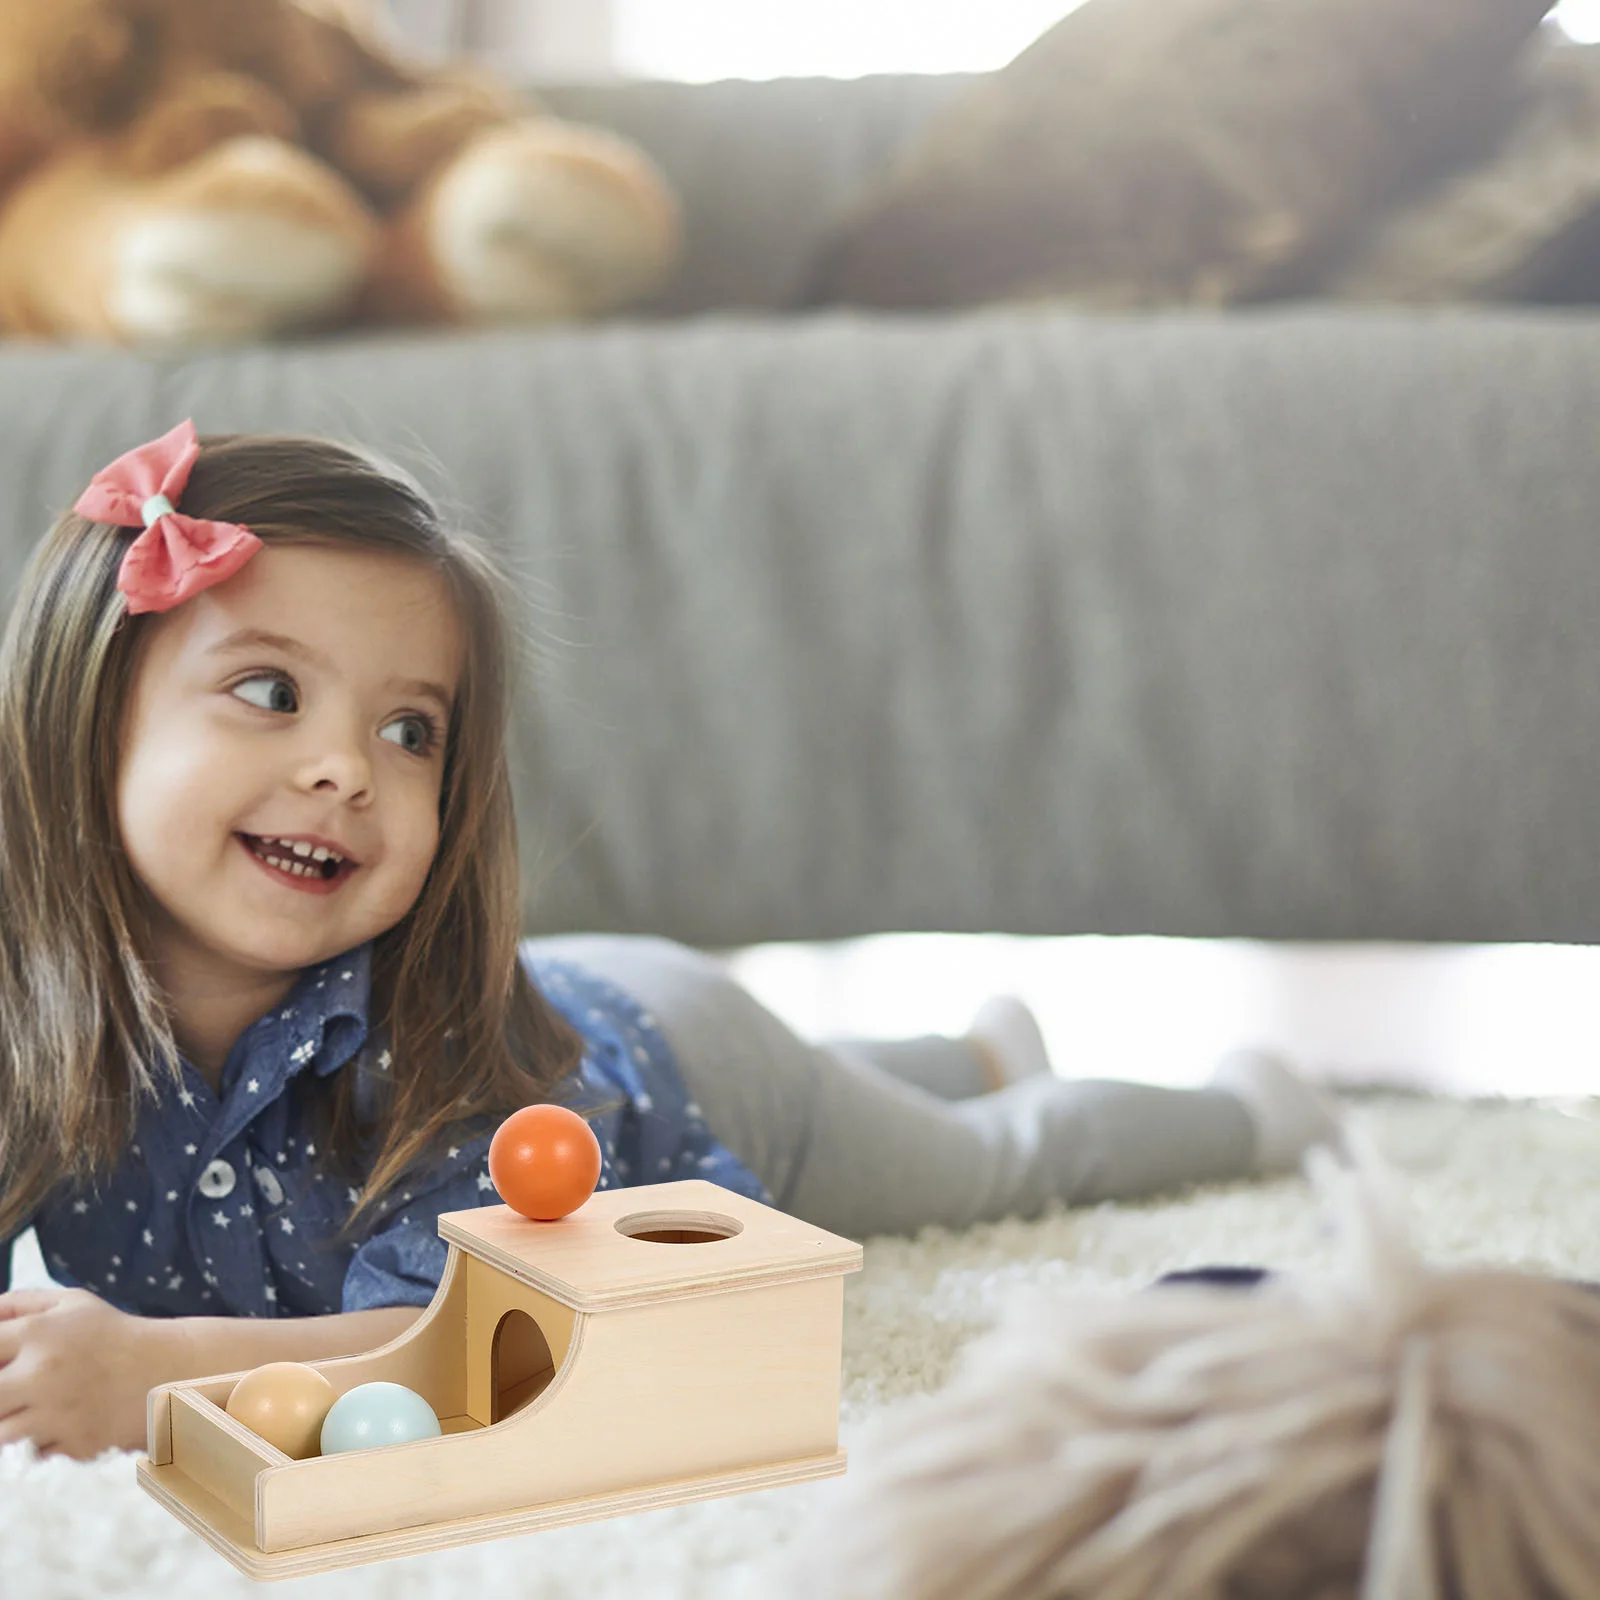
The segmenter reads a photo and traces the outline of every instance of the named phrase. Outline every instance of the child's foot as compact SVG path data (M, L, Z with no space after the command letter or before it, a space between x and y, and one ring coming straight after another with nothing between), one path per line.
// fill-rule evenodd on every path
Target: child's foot
M1016 996L1003 994L991 997L980 1006L966 1032L965 1040L982 1061L990 1090L999 1090L1030 1076L1052 1073L1052 1067L1040 1028L1030 1008Z
M1248 1048L1230 1054L1221 1061L1212 1076L1210 1085L1233 1094L1243 1102L1256 1128L1255 1168L1263 1173L1296 1170L1307 1149L1320 1144L1341 1147L1344 1122L1338 1107L1274 1054Z

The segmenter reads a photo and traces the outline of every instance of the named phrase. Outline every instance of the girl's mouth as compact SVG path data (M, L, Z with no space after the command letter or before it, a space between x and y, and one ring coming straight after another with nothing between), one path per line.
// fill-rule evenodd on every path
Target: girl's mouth
M332 893L353 874L355 867L349 860L335 861L331 859L319 861L300 858L288 847L277 843L268 844L255 836L240 833L235 835L252 860L265 872L285 887L316 894Z

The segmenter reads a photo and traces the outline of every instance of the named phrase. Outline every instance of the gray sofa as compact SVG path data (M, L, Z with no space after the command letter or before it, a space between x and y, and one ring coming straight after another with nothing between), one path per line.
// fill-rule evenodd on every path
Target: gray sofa
M682 278L647 314L594 328L373 336L165 356L22 345L0 346L0 595L8 601L29 544L96 466L189 413L203 429L317 429L369 442L413 469L502 551L521 580L536 646L521 697L515 749L530 929L650 930L710 946L924 928L1427 940L1590 940L1600 931L1600 314L1509 309L1386 313L1312 304L1233 314L1091 318L1039 307L917 317L787 311L829 218L961 82L908 79L569 89L550 98L644 140L686 197L691 249Z

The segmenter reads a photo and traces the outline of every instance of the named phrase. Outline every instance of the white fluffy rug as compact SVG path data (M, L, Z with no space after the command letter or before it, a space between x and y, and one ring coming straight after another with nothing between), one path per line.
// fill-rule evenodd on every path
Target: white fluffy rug
M5 1600L278 1596L288 1600L432 1600L436 1597L557 1600L761 1600L775 1592L777 1564L810 1517L826 1514L830 1482L773 1490L260 1586L236 1571L135 1488L133 1455L110 1454L91 1464L36 1459L27 1446L0 1448L0 1596ZM941 1385L963 1345L990 1326L1011 1290L1036 1283L1111 1293L1137 1289L1165 1270L1216 1262L1315 1268L1328 1248L1302 1181L1217 1187L1164 1203L1057 1212L1037 1221L869 1242L865 1270L847 1280L842 1433L846 1447L859 1447L863 1426L897 1400ZM1416 1236L1428 1256L1442 1263L1494 1262L1600 1279L1600 1121L1527 1106L1391 1102L1361 1111L1383 1152L1409 1169Z

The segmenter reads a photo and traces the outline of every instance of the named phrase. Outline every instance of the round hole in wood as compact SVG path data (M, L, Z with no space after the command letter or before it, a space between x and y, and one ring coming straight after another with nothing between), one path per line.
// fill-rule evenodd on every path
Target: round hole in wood
M714 1242L735 1236L743 1231L743 1224L734 1218L710 1212L674 1211L652 1211L631 1214L620 1219L613 1226L625 1236L648 1242L675 1244L697 1244Z

